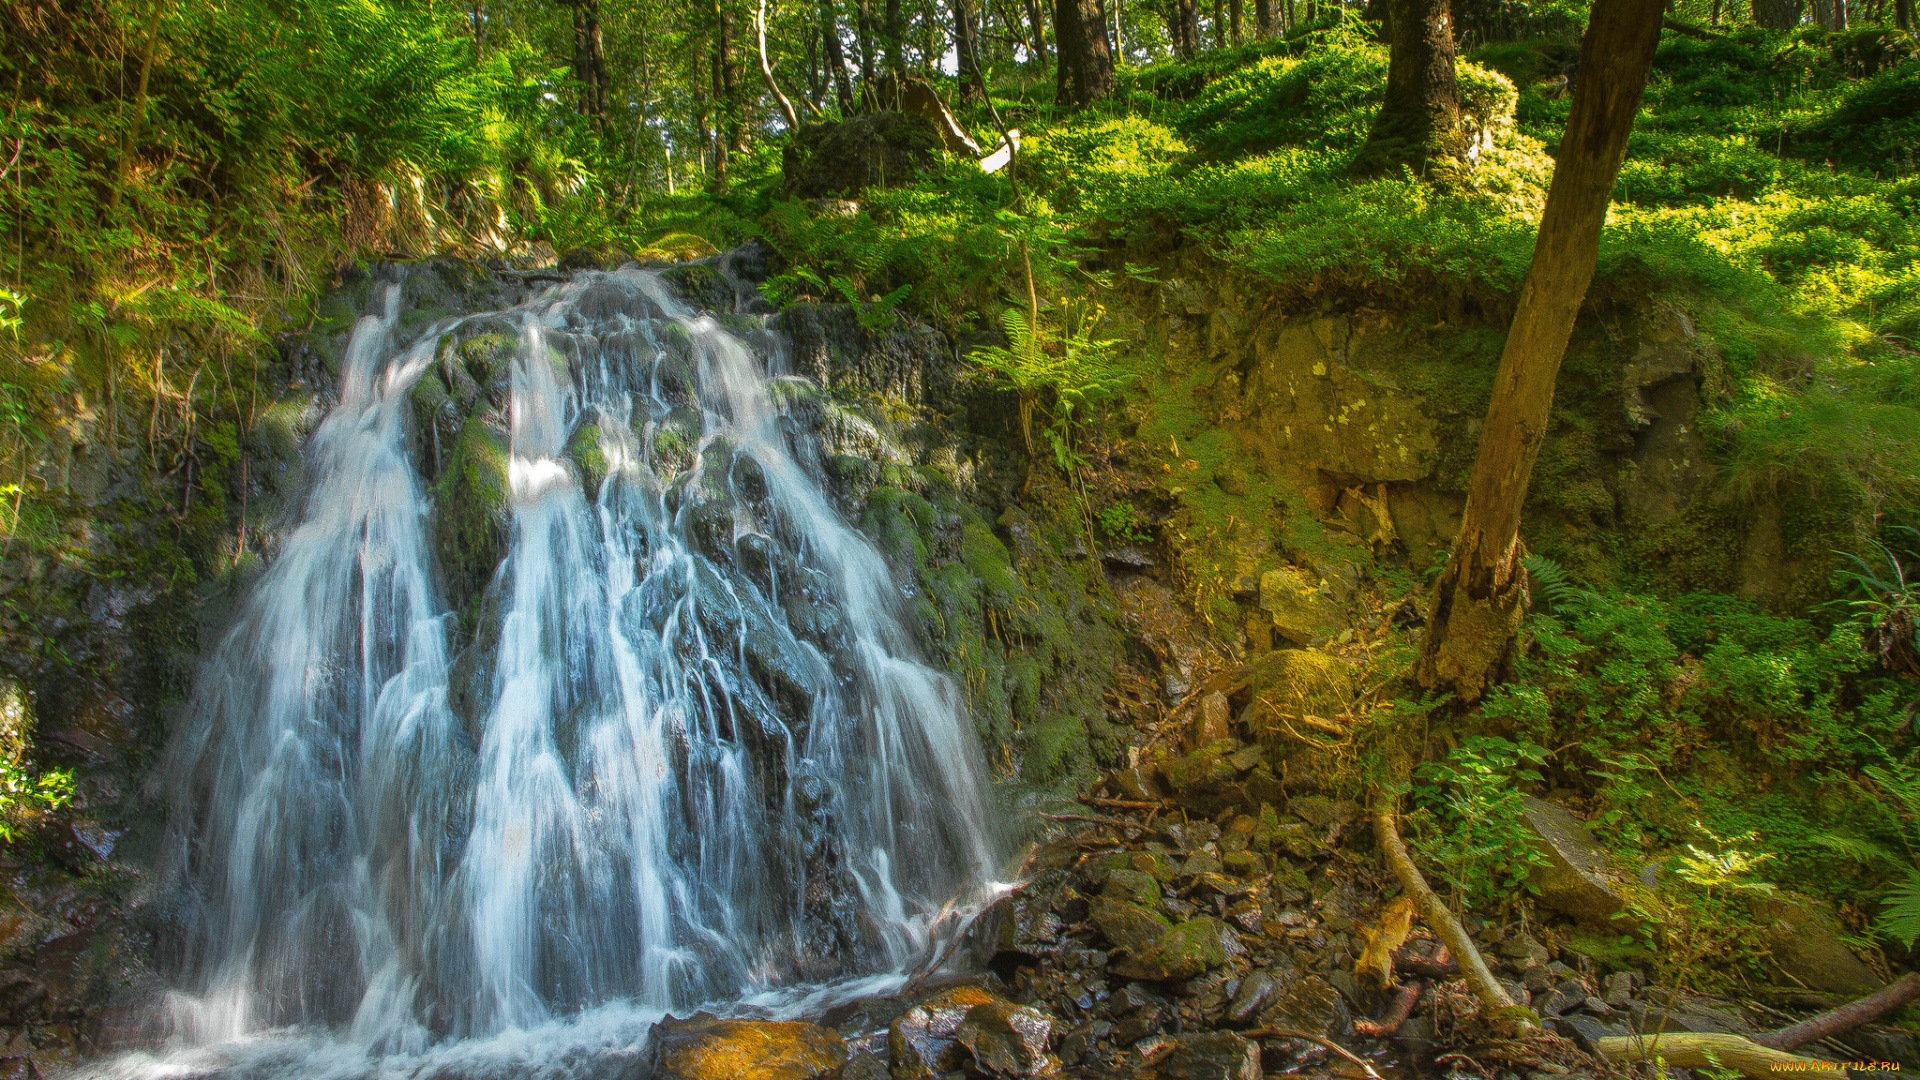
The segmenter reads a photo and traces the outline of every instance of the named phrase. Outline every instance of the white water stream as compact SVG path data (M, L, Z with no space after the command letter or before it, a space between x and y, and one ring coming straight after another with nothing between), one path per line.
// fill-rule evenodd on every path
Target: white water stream
M702 1003L779 1013L889 987L936 946L942 904L987 898L997 864L979 752L956 685L918 659L889 566L835 511L810 468L811 436L779 404L780 340L762 328L743 341L679 304L651 274L591 272L520 307L428 329L411 347L397 348L398 286L353 331L336 405L311 440L306 508L205 667L167 774L177 782L172 837L187 940L169 1050L121 1059L107 1071L128 1076L588 1076L634 1052L649 1020ZM457 626L435 587L432 500L408 453L411 391L456 336L481 324L518 335L508 412L512 539L479 618L482 702L465 717L452 708ZM591 493L578 446L594 429L606 478Z

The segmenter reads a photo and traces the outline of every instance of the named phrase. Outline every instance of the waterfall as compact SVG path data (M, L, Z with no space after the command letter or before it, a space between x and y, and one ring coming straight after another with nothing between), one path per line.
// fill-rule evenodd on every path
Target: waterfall
M179 1049L300 1030L377 1059L534 1030L609 1007L653 1014L903 969L928 954L949 900L987 894L997 863L984 769L957 686L919 658L891 569L822 491L812 433L792 408L781 340L754 317L696 315L646 271L589 272L513 309L446 320L400 346L400 287L354 328L335 405L310 440L305 508L203 668L166 772L175 784L171 849L187 934L182 988L173 1000ZM481 324L517 335L506 415L511 544L488 589L475 641L468 644L436 587L431 497L409 454L410 393L462 334ZM455 655L477 649L479 701L454 708ZM578 464L582 444L598 453L598 481Z

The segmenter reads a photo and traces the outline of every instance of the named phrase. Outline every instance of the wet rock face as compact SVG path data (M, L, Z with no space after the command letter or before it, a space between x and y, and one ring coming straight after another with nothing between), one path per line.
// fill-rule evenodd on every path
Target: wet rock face
M1202 916L1173 927L1147 946L1130 952L1126 959L1114 967L1116 973L1132 978L1151 980L1188 979L1224 962L1228 958L1222 936L1231 933L1223 922L1211 916Z
M724 1020L703 1013L684 1020L669 1019L655 1026L653 1080L740 1080L749 1076L757 1080L823 1080L839 1076L849 1057L845 1043L835 1031L809 1023L765 1021Z
M1229 1031L1184 1036L1177 1040L1177 1046L1157 1065L1156 1076L1162 1080L1259 1080L1262 1075L1259 1047L1248 1040Z
M968 1049L960 1043L957 1033L973 1007L995 1003L996 997L972 986L961 986L940 992L914 1006L891 1024L888 1044L893 1080L930 1080L962 1066L969 1057Z
M1056 1071L1060 1063L1049 1054L1052 1020L1036 1009L1003 1001L995 1001L972 1007L955 1032L955 1039L970 1052L977 1067L995 1076L1012 1077L1037 1075Z

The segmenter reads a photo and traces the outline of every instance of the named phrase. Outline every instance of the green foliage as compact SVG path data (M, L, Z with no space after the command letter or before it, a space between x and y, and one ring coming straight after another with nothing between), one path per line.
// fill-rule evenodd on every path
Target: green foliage
M1147 522L1142 514L1131 501L1124 500L1111 503L1102 508L1095 517L1105 534L1114 540L1131 543L1141 543L1150 539Z
M1851 553L1840 553L1858 569L1842 569L1836 575L1840 583L1855 595L1836 602L1851 614L1853 625L1859 630L1866 651L1880 660L1888 669L1909 677L1920 678L1920 631L1916 631L1916 616L1920 616L1920 581L1914 581L1915 570L1920 568L1920 529L1894 524L1887 529L1890 539L1905 540L1905 559L1886 544L1874 539L1868 542L1876 558L1872 563Z
M1455 907L1488 909L1509 903L1530 888L1527 881L1532 868L1547 861L1534 845L1521 809L1521 783L1537 783L1543 778L1535 767L1546 759L1546 749L1528 741L1515 742L1496 736L1471 736L1443 760L1422 765L1414 776L1413 801L1417 810L1408 818L1416 849L1452 888Z

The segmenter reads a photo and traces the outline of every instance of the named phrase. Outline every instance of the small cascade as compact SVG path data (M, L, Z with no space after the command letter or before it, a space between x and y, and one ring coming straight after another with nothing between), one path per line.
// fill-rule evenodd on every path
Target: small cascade
M305 509L204 668L168 773L176 779L174 847L187 939L182 987L174 1001L177 1054L262 1037L317 1039L359 1060L441 1054L624 1009L638 1016L791 994L922 963L956 922L940 913L988 898L997 861L984 771L958 687L919 659L890 567L831 504L777 337L753 318L696 315L647 271L589 272L516 308L444 321L400 347L398 286L353 331L336 405L312 437ZM451 342L480 325L517 336L506 417L512 540L483 601L471 644L436 588L431 497L409 454L409 393ZM477 656L476 694L453 694L462 648Z

